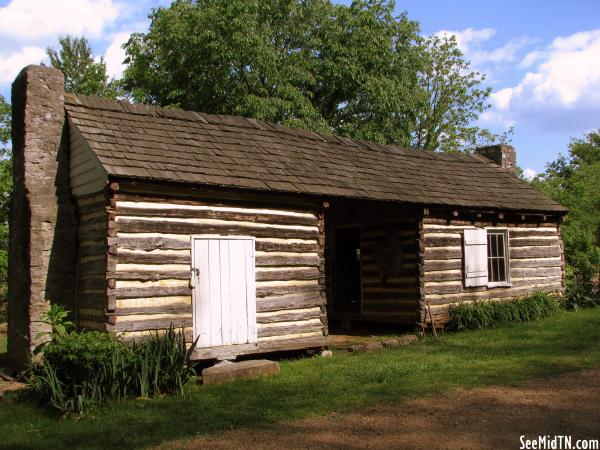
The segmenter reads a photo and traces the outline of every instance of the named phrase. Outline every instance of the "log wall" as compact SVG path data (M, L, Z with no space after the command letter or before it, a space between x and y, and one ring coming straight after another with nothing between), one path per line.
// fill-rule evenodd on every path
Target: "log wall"
M389 205L370 202L351 202L339 201L331 205L327 213L327 249L328 295L331 313L334 317L393 323L415 324L419 318L418 230L419 214L416 209L399 205ZM339 313L331 300L335 298L332 281L334 266L333 250L336 227L359 226L361 236L361 262L362 298L361 313L357 315Z
M527 295L535 291L554 292L563 290L564 265L562 255L562 242L557 221L540 221L528 223L521 219L488 221L482 220L443 219L434 217L424 217L420 229L420 245L422 249L421 268L421 294L423 302L429 304L436 324L442 324L448 321L448 307L452 304L466 301L504 299L516 298ZM464 287L463 276L464 261L463 256L463 231L468 228L490 228L509 229L510 287ZM422 308L421 317L423 321L430 322L430 318Z
M113 228L109 230L108 297L112 313L110 329L126 339L136 338L167 327L172 323L176 326L183 326L190 335L192 331L192 293L189 287L191 254L191 235L200 234L255 236L256 240L256 276L258 343L269 343L269 348L276 348L275 342L280 340L289 343L290 339L309 339L327 335L326 301L323 289L323 217L316 209L312 210L260 205L250 206L248 200L230 204L183 199L177 200L158 196L116 192L112 200L114 207L109 214L114 216Z
M81 329L106 331L107 288L106 271L107 266L109 217L107 212L108 198L106 193L102 192L81 197L77 199L77 206L79 221L77 236L78 244L77 323Z

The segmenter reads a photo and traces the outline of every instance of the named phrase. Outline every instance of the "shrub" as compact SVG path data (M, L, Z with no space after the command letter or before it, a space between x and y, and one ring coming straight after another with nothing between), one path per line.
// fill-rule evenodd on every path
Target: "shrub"
M537 292L526 298L506 301L480 301L469 304L465 303L451 306L449 310L450 319L448 325L448 329L457 331L469 329L491 328L505 325L511 323L535 320L552 315L561 308L559 301L545 293Z
M66 414L75 412L81 413L93 406L102 403L136 397L149 397L165 394L182 394L184 385L193 374L194 363L190 359L195 343L188 350L183 331L177 331L172 327L165 333L160 335L157 333L148 340L127 346L110 334L98 332L74 332L54 336L52 341L42 348L42 360L33 366L29 382L36 398Z
M582 307L591 307L600 306L600 292L591 283L585 283L572 279L567 282L566 291L562 303L563 307L568 310L576 310Z

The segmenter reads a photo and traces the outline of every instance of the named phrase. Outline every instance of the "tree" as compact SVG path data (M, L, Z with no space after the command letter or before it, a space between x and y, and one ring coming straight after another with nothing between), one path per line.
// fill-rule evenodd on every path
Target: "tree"
M117 83L109 78L106 72L106 65L102 57L96 62L86 37L72 37L68 35L59 39L59 49L47 48L46 52L50 60L51 66L61 71L65 78L65 91L77 94L99 96L109 98L116 98L118 91Z
M2 302L6 295L7 275L8 265L8 217L10 194L12 190L12 169L11 150L9 146L9 142L11 138L11 106L5 101L4 97L0 95L0 320L2 316L3 305Z
M533 184L559 202L570 208L562 229L569 274L578 281L588 284L598 275L600 268L600 129L579 139L573 139L569 145L569 156L559 155L557 160L548 164L545 172L537 178L533 180Z
M418 25L404 14L393 16L394 2L379 0L354 1L350 6L332 4L329 0L235 0L224 2L209 0L177 0L170 7L154 9L150 15L151 24L148 32L134 34L125 46L128 64L122 82L125 91L136 101L214 113L248 116L292 126L340 134L349 137L407 146L413 144L424 148L457 150L461 143L472 142L479 130L471 124L486 107L489 90L481 87L483 77L469 71L454 41L424 40L418 34Z
M442 149L449 152L475 148L492 143L507 143L512 134L512 128L501 135L497 135L473 125L481 113L490 107L487 101L492 89L481 87L486 75L470 70L470 63L465 61L454 36L448 38L433 36L421 41L422 51L422 63L419 75L419 87L412 144L415 147L431 150Z

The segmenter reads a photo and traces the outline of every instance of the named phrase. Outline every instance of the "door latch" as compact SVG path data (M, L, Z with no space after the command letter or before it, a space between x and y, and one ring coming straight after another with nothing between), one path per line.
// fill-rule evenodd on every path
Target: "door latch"
M190 272L191 272L190 277L189 286L192 290L197 284L197 278L198 280L200 274L200 270L197 268L192 268Z

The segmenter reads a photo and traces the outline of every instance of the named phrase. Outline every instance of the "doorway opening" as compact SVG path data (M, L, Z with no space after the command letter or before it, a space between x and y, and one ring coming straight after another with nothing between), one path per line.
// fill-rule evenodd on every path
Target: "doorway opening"
M361 313L362 305L361 268L361 252L360 247L361 236L359 227L344 227L335 229L334 238L333 290L334 300L334 308L336 312L345 313Z

